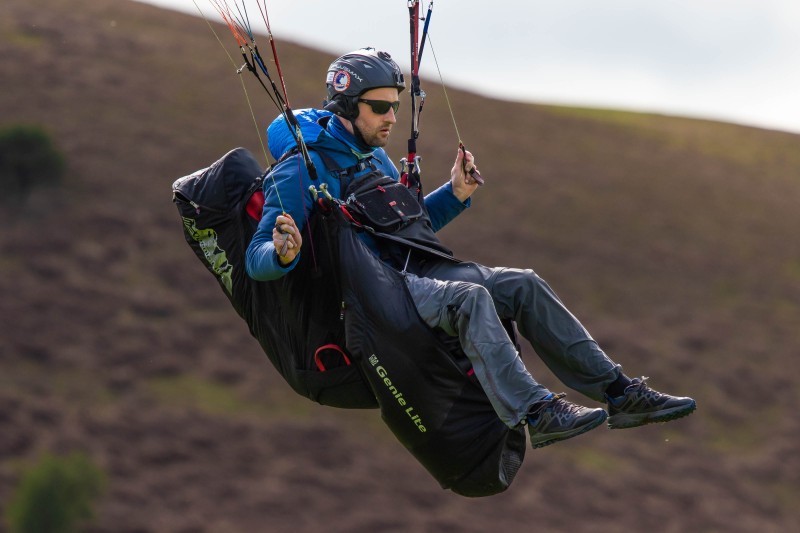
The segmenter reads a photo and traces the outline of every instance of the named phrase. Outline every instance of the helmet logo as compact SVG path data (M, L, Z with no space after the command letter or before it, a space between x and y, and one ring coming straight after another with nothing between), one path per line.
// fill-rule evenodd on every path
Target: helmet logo
M343 70L339 70L334 74L332 82L333 89L338 92L342 92L348 89L350 85L351 81L351 76L347 71Z

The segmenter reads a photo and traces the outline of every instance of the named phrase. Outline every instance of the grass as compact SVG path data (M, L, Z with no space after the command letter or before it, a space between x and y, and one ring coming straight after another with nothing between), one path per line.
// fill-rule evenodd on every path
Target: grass
M694 151L706 156L715 158L755 170L763 170L770 167L800 166L800 142L796 135L738 126L732 124L707 120L668 116L660 114L633 112L609 109L557 106L542 106L549 112L560 116L591 120L604 125L613 125L654 140L676 152ZM770 178L769 173L761 177Z
M322 407L295 396L286 396L281 390L274 393L263 391L257 394L248 393L239 387L218 383L206 378L190 374L182 374L175 376L154 378L146 381L144 385L145 393L153 395L157 400L159 405L166 409L188 409L214 416L223 416L227 419L239 417L246 418L255 416L262 420L297 420L310 419Z
M181 376L159 378L148 381L145 387L158 398L160 403L166 407L188 407L206 413L214 415L223 415L247 412L259 412L258 406L243 400L235 388L210 382L191 375L179 375Z
M758 454L774 437L764 428L775 427L780 424L781 410L771 406L759 408L748 404L749 416L740 418L734 421L719 421L712 418L709 421L711 433L710 449L717 453L733 455L749 455Z
M22 48L31 48L43 46L45 44L45 40L42 36L31 31L21 31L13 29L8 29L4 27L2 32L0 30L0 41L4 41L9 44Z
M0 388L4 391L10 393L23 393L30 390L46 376L47 382L46 392L43 396L51 401L55 401L75 409L80 408L103 409L113 407L119 400L119 396L107 388L103 380L98 380L95 372L85 368L50 368L51 364L23 360L8 364L0 364Z
M579 450L571 450L569 459L577 464L582 469L595 474L604 475L611 473L618 473L623 470L625 466L616 455L595 449L585 447Z

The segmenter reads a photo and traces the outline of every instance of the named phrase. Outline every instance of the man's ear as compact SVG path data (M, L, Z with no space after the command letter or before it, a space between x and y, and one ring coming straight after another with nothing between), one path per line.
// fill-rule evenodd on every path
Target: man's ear
M358 116L358 97L346 97L342 95L337 95L333 100L323 102L323 109L331 112L346 119L353 120Z

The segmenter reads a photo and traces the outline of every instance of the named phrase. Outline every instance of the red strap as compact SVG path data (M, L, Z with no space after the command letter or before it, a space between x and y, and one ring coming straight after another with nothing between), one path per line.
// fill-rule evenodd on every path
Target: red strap
M347 219L353 223L360 226L362 224L359 224L346 208L345 206L341 205L340 204L340 209Z
M325 372L326 369L320 359L320 352L327 350L333 350L339 352L344 360L347 366L351 364L350 360L342 348L337 345L333 344L327 344L318 348L315 352L314 356L314 360L318 368L321 372Z

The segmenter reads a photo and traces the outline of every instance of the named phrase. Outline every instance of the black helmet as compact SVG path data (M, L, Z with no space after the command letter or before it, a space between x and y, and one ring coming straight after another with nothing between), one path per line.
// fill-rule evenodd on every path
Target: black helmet
M400 69L388 53L370 48L364 48L344 55L335 60L329 67L326 79L327 99L323 104L325 109L345 118L353 120L358 116L358 109L357 102L360 95L371 89L385 87L392 87L402 91L405 87L404 77Z

